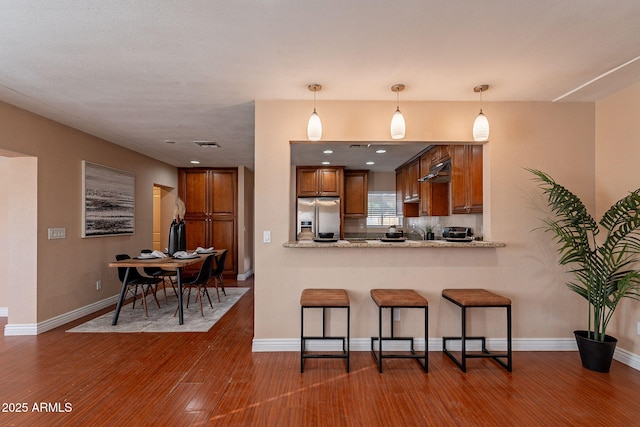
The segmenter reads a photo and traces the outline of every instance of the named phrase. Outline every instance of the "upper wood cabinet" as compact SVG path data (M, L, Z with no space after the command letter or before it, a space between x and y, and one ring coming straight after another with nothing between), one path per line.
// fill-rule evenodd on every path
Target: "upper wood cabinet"
M345 170L344 173L345 188L344 195L344 217L368 217L368 170Z
M451 177L451 191L452 213L456 214L483 213L483 185L482 178L483 172L482 145L453 145L451 148L452 170Z
M226 248L229 250L225 266L225 273L237 275L237 170L233 168L210 169L206 168L180 168L178 172L178 192L186 207L185 222L187 248L191 250L201 247L207 248L213 246L218 249Z
M343 183L343 167L305 167L297 167L296 185L297 191L297 197L333 196L337 197L342 195Z
M429 158L430 162L429 166L435 166L439 163L443 162L446 160L450 159L450 145L436 145L427 152L431 155ZM429 171L427 170L421 170L422 177Z
M402 167L396 170L396 212L398 216L402 216L406 218L419 216L419 203L416 202L406 201L412 199L406 194L410 191L409 174L409 167Z
M419 200L420 194L419 182L418 180L420 177L420 168L419 159L416 159L407 165L406 183L406 187L407 191L405 194L405 201L411 201L415 202Z
M445 216L449 215L449 183L442 183L419 182L420 191L419 204L419 216ZM435 148L426 152L420 156L420 176L426 175L429 171L431 166L448 158L449 154L448 146L436 146Z

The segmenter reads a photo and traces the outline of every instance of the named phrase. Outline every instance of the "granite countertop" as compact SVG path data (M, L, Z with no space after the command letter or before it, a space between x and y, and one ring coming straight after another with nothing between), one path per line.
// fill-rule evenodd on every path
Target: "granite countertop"
M339 240L336 242L295 241L284 242L283 247L290 248L495 248L506 247L506 244L501 242L480 241L462 242L451 242L444 240L407 240L403 242L385 242L378 240Z

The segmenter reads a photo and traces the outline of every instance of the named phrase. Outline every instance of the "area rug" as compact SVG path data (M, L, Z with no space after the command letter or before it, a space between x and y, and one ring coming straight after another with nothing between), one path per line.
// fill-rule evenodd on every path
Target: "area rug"
M69 332L94 333L127 332L207 332L250 288L226 287L226 297L220 289L220 304L217 300L215 289L209 290L213 305L213 310L209 305L205 297L203 301L203 307L204 317L200 315L199 306L192 291L191 300L187 309L185 297L184 302L184 324L179 326L178 315L174 317L174 313L177 306L177 297L172 293L171 297L167 292L168 304L164 304L164 296L160 291L157 296L161 306L160 310L151 296L147 296L148 313L150 317L145 317L144 311L141 300L137 300L135 309L132 309L132 303L122 306L116 327L111 325L115 310L66 331Z

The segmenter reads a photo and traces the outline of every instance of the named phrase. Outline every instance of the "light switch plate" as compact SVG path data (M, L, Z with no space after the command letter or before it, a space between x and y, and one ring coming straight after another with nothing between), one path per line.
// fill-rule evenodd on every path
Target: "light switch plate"
M265 230L264 232L263 230L263 242L266 243L270 243L271 241L271 233L269 230Z
M66 237L66 228L48 228L48 239L65 239Z

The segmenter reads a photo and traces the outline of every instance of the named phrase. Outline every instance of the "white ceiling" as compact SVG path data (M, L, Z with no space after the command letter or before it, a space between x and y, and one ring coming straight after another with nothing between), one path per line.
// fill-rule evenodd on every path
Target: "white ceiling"
M564 97L561 101L594 101L640 80L640 11L639 0L485 0L481 1L387 0L226 0L173 1L89 0L2 0L0 6L0 99L176 166L189 166L189 160L196 158L205 166L253 166L254 99L312 99L306 85L316 82L323 85L322 100L395 100L389 86L401 82L408 87L402 94L402 100L478 100L471 88L483 82L492 85L484 101L519 100L553 101L623 64L627 65ZM205 149L193 144L192 140L215 140L222 149Z

